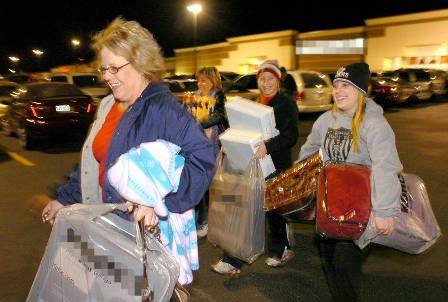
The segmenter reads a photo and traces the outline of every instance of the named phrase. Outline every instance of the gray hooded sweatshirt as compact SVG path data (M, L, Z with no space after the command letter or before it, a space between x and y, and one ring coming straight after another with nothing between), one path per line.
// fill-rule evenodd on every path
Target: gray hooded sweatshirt
M324 161L337 161L371 166L371 179L373 216L386 217L396 216L400 210L400 202L401 186L397 175L402 171L402 166L396 149L394 133L384 116L382 108L373 101L367 98L365 115L360 130L359 147L359 154L353 150L352 127L352 115L339 111L335 113L331 111L327 111L316 120L305 143L301 148L298 160L303 160L320 149L322 150Z

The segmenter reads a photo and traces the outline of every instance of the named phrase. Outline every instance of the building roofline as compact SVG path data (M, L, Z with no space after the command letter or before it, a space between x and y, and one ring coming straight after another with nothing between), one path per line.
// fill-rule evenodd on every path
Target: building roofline
M226 38L226 42L222 42L211 44L209 44L202 46L174 49L174 53L182 53L194 51L196 49L197 51L211 49L228 46L233 43L249 42L259 40L275 39L285 37L291 36L295 36L299 33L294 30L282 30L284 31L279 31L263 33L259 34L254 34L242 36Z
M323 30L307 32L298 34L297 37L299 39L303 39L322 38L332 36L338 36L348 34L346 35L359 34L357 33L362 34L364 31L364 26L360 26L356 27L343 28L335 29Z
M392 25L396 23L410 22L415 21L421 22L422 20L433 19L448 18L448 9L442 9L440 10L435 10L424 12L415 13L409 14L398 15L386 17L367 19L365 21L366 26L379 26Z
M296 36L298 33L298 31L290 29L289 29L287 30L286 30L271 32L256 34L234 37L227 38L226 40L231 43L250 42L250 41L263 39L273 39L290 36Z
M222 47L225 47L230 45L230 43L226 42L218 42L220 43L209 44L201 46L184 48L174 49L174 52L177 53L182 53L194 51L196 49L197 51L211 49Z

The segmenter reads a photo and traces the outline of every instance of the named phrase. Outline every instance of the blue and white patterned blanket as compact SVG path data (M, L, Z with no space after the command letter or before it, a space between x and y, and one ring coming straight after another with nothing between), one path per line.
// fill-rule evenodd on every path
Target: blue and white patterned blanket
M126 200L153 208L159 217L159 226L161 233L160 239L169 252L176 258L180 266L179 283L183 285L191 283L193 278L192 270L199 270L198 247L194 213L194 208L181 214L169 212L163 199L169 194L177 191L185 159L179 153L180 147L172 143L162 140L158 140L154 142L143 143L137 148L133 148L126 153L120 156L116 163L108 170L107 175L111 184L120 194Z

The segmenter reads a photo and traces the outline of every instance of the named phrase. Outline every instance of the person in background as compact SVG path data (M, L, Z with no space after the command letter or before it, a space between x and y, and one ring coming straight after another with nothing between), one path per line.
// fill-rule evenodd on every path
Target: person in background
M164 66L160 48L150 32L138 23L117 18L105 29L94 36L92 48L96 51L99 63L99 71L113 93L104 98L99 105L96 118L82 148L80 165L71 175L68 181L57 189L57 198L49 202L43 210L42 215L43 220L53 225L57 212L63 207L75 203L97 204L102 203L117 203L132 202L132 200L124 200L113 188L106 176L107 171L121 155L145 142L153 142L160 139L173 143L181 148L179 154L185 158L185 163L182 171L178 191L165 197L165 204L171 213L182 213L195 207L208 188L214 173L215 159L214 147L205 136L201 127L189 113L181 106L165 84L160 81ZM158 218L152 207L133 205L133 215L136 221L143 220L145 226L157 225ZM124 218L131 219L130 214L121 214Z
M196 76L198 88L196 95L201 97L214 98L213 105L207 118L200 122L201 125L210 141L215 146L215 154L217 154L219 150L219 144L218 135L222 133L228 127L228 123L224 106L226 99L222 86L220 72L214 67L203 67L197 71ZM197 208L198 216L197 220L198 228L197 234L198 238L202 238L206 236L208 232L208 225L207 221L209 198L209 192L207 191L196 208Z
M321 115L314 124L305 144L301 148L298 160L303 160L320 149L323 153L324 161L352 163L371 166L372 175L372 208L376 232L381 235L389 235L394 229L394 221L393 217L399 213L401 188L398 176L402 169L396 148L394 132L383 115L383 110L374 101L367 97L367 93L370 75L369 66L364 63L354 63L339 69L333 81L333 95L335 102L332 110ZM362 269L362 265L365 255L352 241L319 238L319 246L323 269L325 273L328 286L334 301L357 301Z
M257 82L260 94L257 100L259 103L273 107L276 126L280 134L266 141L259 143L255 158L260 159L270 153L276 170L276 172L266 178L271 178L292 166L291 151L292 147L296 144L298 137L298 109L294 100L288 95L284 94L279 91L281 78L281 72L276 61L270 60L261 64L257 74ZM286 220L280 215L273 212L267 212L268 234L268 256L264 263L270 267L279 267L284 265L294 257L294 252L290 249L290 245L287 237ZM220 274L228 274L234 276L238 275L242 266L241 261L224 253L224 257L211 267L213 271Z
M298 91L296 83L292 75L287 72L286 68L282 66L281 68L280 66L281 76L280 91L285 94L287 94L293 97L294 98Z

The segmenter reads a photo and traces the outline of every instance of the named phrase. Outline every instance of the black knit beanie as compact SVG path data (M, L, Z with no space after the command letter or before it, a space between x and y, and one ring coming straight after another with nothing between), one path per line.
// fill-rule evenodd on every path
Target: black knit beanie
M370 74L369 65L365 63L354 63L340 68L337 72L333 81L334 84L337 81L342 81L350 83L362 92L367 95L367 92L370 78Z

